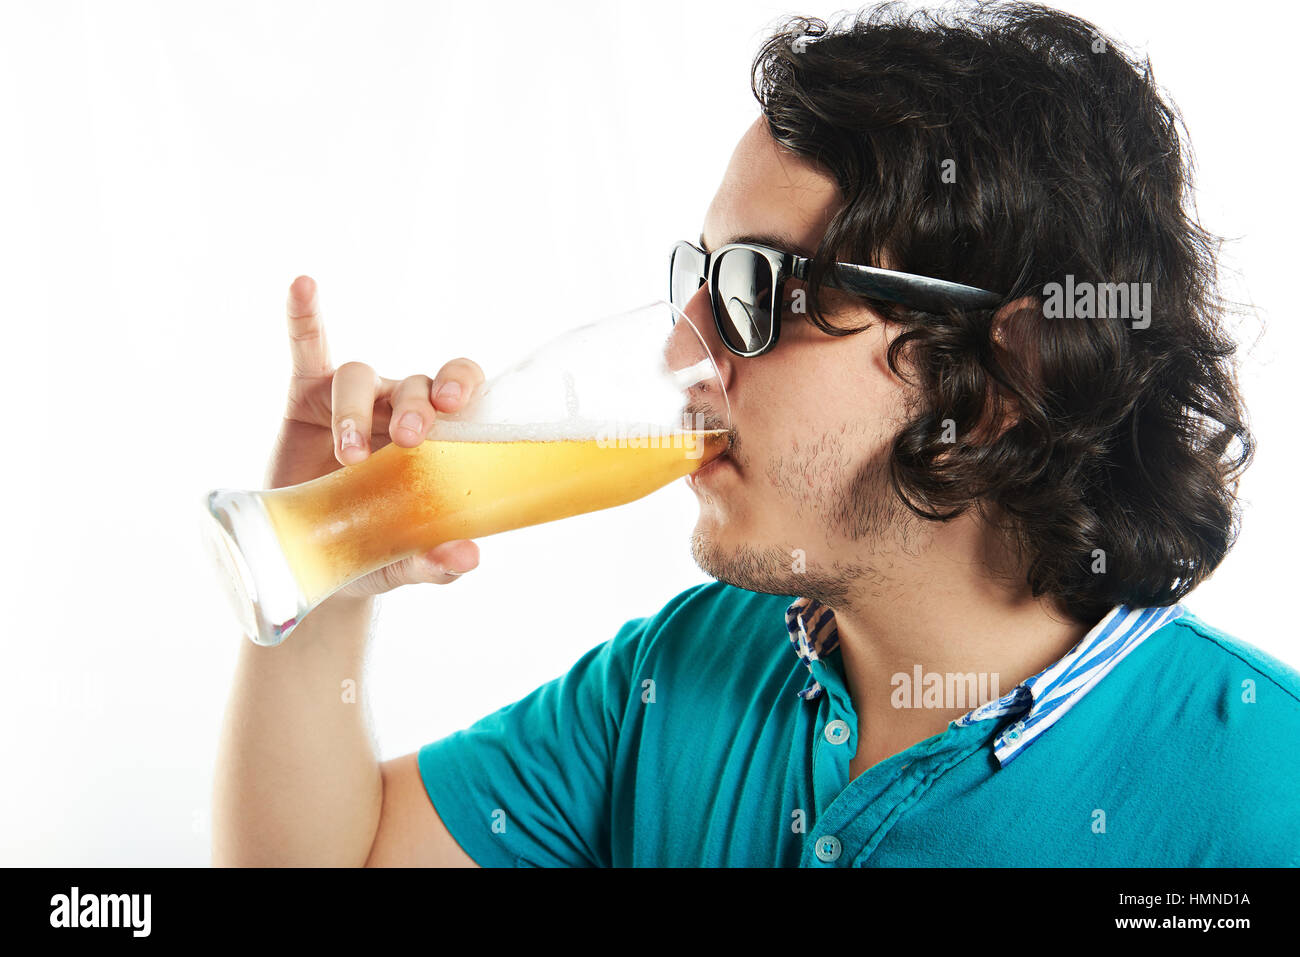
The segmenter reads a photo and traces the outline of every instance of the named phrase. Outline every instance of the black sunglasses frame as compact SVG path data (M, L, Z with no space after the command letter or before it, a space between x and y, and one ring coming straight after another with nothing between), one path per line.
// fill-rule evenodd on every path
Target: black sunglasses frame
M670 302L675 291L676 272L682 255L691 257L691 274L699 279L696 289L708 282L714 321L722 344L734 354L746 358L762 355L774 348L779 338L785 284L788 278L806 280L811 264L810 258L763 245L748 243L727 244L707 253L686 239L674 244L670 258ZM989 309L1001 305L1004 297L989 290L913 274L853 264L837 263L827 285L869 298L892 302L925 312L940 313L952 308ZM766 261L771 272L771 302L767 304L772 319L765 342L752 351L743 351L730 344L723 322L718 276L719 262L730 251L741 249L755 253ZM672 303L679 309L684 309L687 303Z

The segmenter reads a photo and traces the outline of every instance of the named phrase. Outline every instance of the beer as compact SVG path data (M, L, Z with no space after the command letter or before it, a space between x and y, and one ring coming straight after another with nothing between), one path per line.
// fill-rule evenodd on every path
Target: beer
M570 437L523 432L517 427L492 434L489 428L478 424L465 433L478 439L432 437L413 449L389 444L362 462L300 485L258 493L289 568L309 608L350 581L393 562L451 540L476 538L631 502L704 466L727 448L727 430L682 430L648 438ZM444 433L457 423L442 423Z
M412 449L389 443L358 463L295 486L271 490L217 488L204 495L203 536L243 633L260 646L274 646L283 641L306 615L338 589L380 568L452 540L471 539L628 503L715 460L728 446L731 424L725 385L702 336L686 315L663 300L567 330L479 386L458 412L438 415L422 443Z

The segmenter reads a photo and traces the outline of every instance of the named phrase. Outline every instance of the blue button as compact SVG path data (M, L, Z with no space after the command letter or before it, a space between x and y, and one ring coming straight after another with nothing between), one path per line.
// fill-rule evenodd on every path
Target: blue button
M841 853L841 844L834 835L825 835L817 839L815 846L815 854L821 861L829 863L837 860Z
M840 744L844 743L849 739L850 731L848 724L842 720L837 719L828 723L824 730L824 735L827 741L832 744Z

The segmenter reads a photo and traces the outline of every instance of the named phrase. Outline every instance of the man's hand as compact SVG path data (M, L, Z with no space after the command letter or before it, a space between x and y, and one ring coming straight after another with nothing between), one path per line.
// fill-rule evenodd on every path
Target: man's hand
M417 447L431 430L438 412L454 413L485 380L481 368L470 359L458 358L444 364L436 376L414 375L399 381L379 376L369 365L353 361L334 369L329 357L315 281L300 275L290 286L287 307L292 366L287 405L266 474L265 487L276 488L298 484L324 475L340 467L359 463L391 441L402 447ZM455 540L381 568L339 590L336 595L353 598L379 594L405 584L430 582L444 584L479 564L478 546L470 540Z

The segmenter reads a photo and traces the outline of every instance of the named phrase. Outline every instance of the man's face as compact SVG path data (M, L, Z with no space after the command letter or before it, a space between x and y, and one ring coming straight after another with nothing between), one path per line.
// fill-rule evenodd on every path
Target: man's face
M763 356L741 359L719 342L705 284L684 310L706 339L727 388L736 443L727 457L690 479L702 507L692 539L693 557L704 571L719 580L758 592L805 595L840 605L862 584L883 584L895 556L916 546L921 525L890 491L885 461L890 443L902 423L907 391L885 362L886 347L895 334L857 299L823 290L823 312L835 326L858 326L872 320L871 328L850 336L829 336L786 306L777 347ZM773 141L762 117L741 138L704 220L703 235L708 251L753 234L786 237L780 248L809 256L842 200L831 177ZM801 282L789 280L784 294L788 305Z

